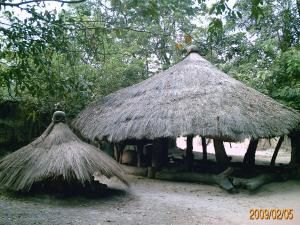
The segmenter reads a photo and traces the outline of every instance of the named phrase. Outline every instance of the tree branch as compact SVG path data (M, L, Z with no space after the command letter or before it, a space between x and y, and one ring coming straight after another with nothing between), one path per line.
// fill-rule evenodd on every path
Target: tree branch
M87 0L68 0L70 1L66 0L30 0L26 1L22 1L17 3L9 3L4 1L0 3L0 6L7 6L14 7L18 7L22 5L34 3L47 2L53 2L64 3L71 4L80 3L85 1Z

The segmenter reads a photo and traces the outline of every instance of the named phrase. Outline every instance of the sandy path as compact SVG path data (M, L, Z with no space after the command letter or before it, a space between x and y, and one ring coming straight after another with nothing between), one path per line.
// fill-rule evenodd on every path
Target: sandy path
M83 197L61 198L42 195L27 197L14 197L0 194L0 225L19 225L43 224L47 225L70 224L82 225L133 224L173 225L216 224L300 224L300 181L290 181L282 183L275 183L264 186L260 191L254 194L245 191L232 195L227 193L219 188L214 186L153 180L141 178L130 177L132 185L131 189L126 192L119 192L109 197L92 199ZM294 219L290 221L285 220L279 221L249 221L249 212L250 208L294 208Z

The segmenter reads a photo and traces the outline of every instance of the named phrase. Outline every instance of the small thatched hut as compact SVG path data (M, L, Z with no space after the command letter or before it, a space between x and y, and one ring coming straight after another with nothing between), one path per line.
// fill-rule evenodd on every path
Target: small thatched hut
M65 122L65 116L64 112L58 111L53 114L52 122L42 135L33 142L0 160L0 187L17 191L29 191L34 185L39 184L39 188L48 186L56 188L55 185L60 185L83 187L88 186L92 183L97 185L92 176L97 172L109 178L115 176L127 185L127 182L119 165L110 157L95 147L81 141L71 130Z
M172 137L187 136L187 151L191 148L192 136L199 135L204 138L211 138L215 140L215 148L220 150L216 152L217 160L222 161L226 155L222 146L222 141L238 142L251 137L250 149L254 149L259 138L269 138L287 135L296 130L300 123L300 114L293 110L275 101L269 97L247 86L222 72L200 55L196 47L191 47L186 57L180 62L170 68L155 75L135 85L117 91L92 104L80 113L73 123L74 127L80 131L83 136L91 140L101 140L106 139L111 142L118 142L126 140L158 139Z

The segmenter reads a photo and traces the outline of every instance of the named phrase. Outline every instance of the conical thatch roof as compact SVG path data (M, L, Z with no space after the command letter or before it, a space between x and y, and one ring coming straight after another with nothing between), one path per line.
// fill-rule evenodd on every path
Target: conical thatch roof
M53 121L42 135L36 140L24 147L0 160L0 186L10 189L20 191L29 191L33 184L51 180L55 180L56 177L62 177L64 181L68 182L77 181L82 184L93 181L93 174L97 172L109 178L116 175L123 183L127 184L122 171L117 162L110 157L93 146L83 142L75 135L64 121L64 113L59 111L53 115Z
M106 138L110 141L118 142L127 139L153 139L161 137L174 137L190 135L198 135L210 138L219 138L225 141L240 141L248 137L259 138L266 138L284 135L289 133L300 124L300 114L236 80L222 72L202 57L192 48L187 56L180 62L165 71L159 73L140 83L118 91L91 105L81 112L75 120L73 124L84 136L92 140Z

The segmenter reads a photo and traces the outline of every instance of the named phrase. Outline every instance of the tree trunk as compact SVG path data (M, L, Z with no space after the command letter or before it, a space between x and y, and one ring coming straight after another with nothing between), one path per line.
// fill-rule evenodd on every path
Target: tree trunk
M227 168L229 163L229 159L227 155L222 141L218 139L214 139L213 141L215 150L215 155L217 163L222 167Z
M270 166L275 166L276 156L277 158L278 153L284 139L284 136L281 136L280 139L279 139L274 151L271 161Z
M255 164L255 155L258 143L258 139L251 139L246 153L244 157L243 163L245 164L243 165L254 166Z
M300 167L300 131L295 132L291 133L290 137L291 139L291 158L290 165Z
M207 160L207 148L206 141L205 137L201 137L203 152L203 160Z
M190 171L192 170L193 164L193 136L187 136L187 141L186 156L185 161L187 170Z

